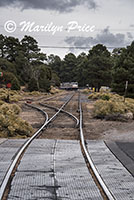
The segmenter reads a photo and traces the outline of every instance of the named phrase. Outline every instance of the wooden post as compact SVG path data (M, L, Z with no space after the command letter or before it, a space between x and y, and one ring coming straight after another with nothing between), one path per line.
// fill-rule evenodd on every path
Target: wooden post
M128 81L126 81L125 88L124 97L124 101L125 103L125 98L127 93L128 83Z

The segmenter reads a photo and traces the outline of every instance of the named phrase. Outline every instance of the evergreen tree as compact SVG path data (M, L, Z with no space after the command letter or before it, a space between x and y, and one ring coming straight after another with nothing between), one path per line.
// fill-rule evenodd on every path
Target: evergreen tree
M76 81L75 71L76 69L77 61L76 63L77 59L76 56L72 53L70 53L66 55L62 63L61 68L61 72L60 77L62 82L69 82Z
M25 56L23 51L19 51L17 57L15 59L14 65L16 69L17 74L22 85L25 85L23 84L28 83L31 77L32 73L32 69L31 62L30 64L28 60Z
M0 58L0 71L1 69L4 73L4 71L8 72L12 72L15 76L16 74L16 72L15 65L7 60L8 59L2 58Z
M39 87L38 89L38 85L37 82L35 78L31 78L28 84L28 89L30 92L34 91L38 91Z
M132 42L132 44L125 49L125 47L122 51L121 54L117 57L114 68L113 69L113 81L112 85L113 91L114 91L122 95L124 94L125 88L125 84L127 80L128 82L128 96L133 97L134 97L134 42Z
M35 59L36 59L38 54L40 51L39 46L38 48L38 44L36 40L30 36L25 35L23 39L22 39L20 43L21 43L21 49L24 53L25 57L26 56L29 61L30 62L31 62Z
M15 59L18 54L18 52L20 48L20 44L18 39L10 36L8 37L6 37L4 43L5 41L5 57L8 61L12 62L16 60Z
M60 79L55 72L52 72L52 76L51 83L52 86L56 86L59 87L60 85Z
M50 91L51 87L50 89L50 85L51 81L50 83L52 77L52 73L50 68L44 65L41 65L38 70L39 70L39 74L38 79L39 87L41 91L46 91L46 92Z
M77 64L75 72L76 80L78 82L79 86L83 86L82 87L86 86L86 84L89 84L90 80L89 81L88 70L88 59L85 53L81 53L77 58Z
M5 38L1 33L0 35L0 57L3 58L5 57Z
M106 47L101 44L99 44L95 46L89 51L88 58L88 75L90 82L89 80L89 85L96 88L100 89L101 86L109 86L111 85L112 77L112 65L113 65L110 53L107 49Z

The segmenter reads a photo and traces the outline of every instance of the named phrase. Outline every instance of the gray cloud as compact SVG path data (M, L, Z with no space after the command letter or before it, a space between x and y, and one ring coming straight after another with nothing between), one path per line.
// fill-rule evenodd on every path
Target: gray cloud
M66 43L75 47L90 47L88 46L93 45L97 43L97 40L95 38L91 37L86 37L76 36L78 37L73 36L71 37L66 37L65 41Z
M127 35L129 39L134 39L132 34L129 32L127 32Z
M100 34L98 34L96 38L97 38L98 42L102 43L106 45L113 46L111 45L116 46L120 46L125 45L125 35L120 33L115 34L111 33L110 32L108 26L107 28L103 30Z
M105 29L100 33L96 35L96 37L66 37L65 41L68 45L72 46L89 47L95 45L99 43L106 45L108 47L121 47L127 45L128 45L128 41L125 38L125 34L121 34L121 33L114 34L110 32L108 27ZM127 33L128 38L131 39L130 37L132 37L131 33Z
M6 0L2 1L2 0L0 2L0 7L8 6L12 6L21 8L22 10L25 9L33 8L34 9L42 9L55 10L61 12L68 12L72 11L75 7L81 5L85 5L90 9L94 9L98 6L97 5L95 1L96 0Z

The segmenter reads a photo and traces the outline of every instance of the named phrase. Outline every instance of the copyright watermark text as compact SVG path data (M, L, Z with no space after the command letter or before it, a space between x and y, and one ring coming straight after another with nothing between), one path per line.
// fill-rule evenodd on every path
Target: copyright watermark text
M11 33L15 32L17 27L16 23L12 20L9 20L5 22L4 27L5 31L9 33Z
M66 26L60 26L56 25L52 22L48 23L44 25L39 25L34 22L26 21L24 21L20 22L18 26L17 25L13 20L7 20L9 21L5 22L4 27L5 31L9 33L12 33L16 31L16 28L19 28L21 32L48 32L52 34L53 36L56 32L60 32L67 31L65 32L69 33L73 31L84 32L88 33L90 32L94 32L95 30L95 25L91 25L85 24L81 25L76 21L69 21Z

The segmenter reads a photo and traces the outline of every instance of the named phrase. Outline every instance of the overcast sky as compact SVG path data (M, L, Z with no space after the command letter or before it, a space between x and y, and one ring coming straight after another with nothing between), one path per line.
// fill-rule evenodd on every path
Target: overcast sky
M87 52L89 48L98 43L101 43L107 46L108 48L121 47L128 45L134 40L134 0L0 0L0 33L16 37L20 39L25 35L30 35L34 37L38 42L41 47L42 51L48 54L48 55L52 53L58 55L62 57L71 51L77 55L83 51ZM28 22L31 27L26 29L23 25ZM88 49L75 49L71 48L72 47L82 47ZM70 48L45 48L48 47L70 47Z

